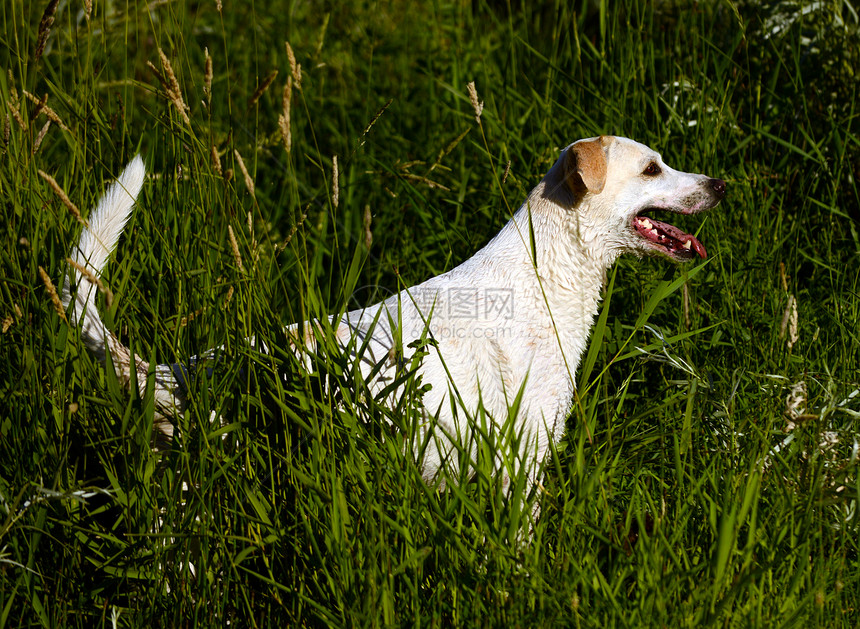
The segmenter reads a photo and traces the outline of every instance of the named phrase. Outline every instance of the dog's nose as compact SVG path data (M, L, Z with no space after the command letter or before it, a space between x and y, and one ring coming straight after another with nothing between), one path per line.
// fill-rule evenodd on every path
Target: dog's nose
M726 191L726 184L724 180L718 179L711 179L709 182L714 192L719 199L724 198Z

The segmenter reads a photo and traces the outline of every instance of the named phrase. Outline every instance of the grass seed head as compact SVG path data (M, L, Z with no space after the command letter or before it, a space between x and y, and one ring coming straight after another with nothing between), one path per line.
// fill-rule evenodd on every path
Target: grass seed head
M244 178L244 182L249 192L254 199L255 197L255 192L254 183L250 175L238 150L234 148L234 155L236 159Z
M780 338L786 337L787 331L787 346L790 350L799 339L798 328L798 314L796 297L793 294L789 296L788 303L783 317L780 330Z
M287 79L284 89L282 97L282 108L285 114L286 112L288 119L291 104L292 90L292 84L293 80L291 75Z
M48 97L47 93L41 100L33 94L25 90L24 91L24 95L30 100L37 105L33 118L40 113L44 113L48 119L55 123L65 131L69 132L70 130L55 111L46 104Z
M389 99L385 105L376 113L364 130L361 137L367 136L367 135L378 120L391 104L393 101L393 99Z
M217 148L213 145L211 148L211 157L214 168L219 177L223 177L223 171L219 154L218 153Z
M284 145L287 153L291 153L291 133L289 117L288 115L281 114L278 119L279 127Z
M69 198L53 177L39 169L38 173L49 185L62 202L77 221L87 228L89 227L88 223L82 216L79 210L73 202Z
M207 46L204 50L205 54L204 75L204 88L203 86L204 95L208 104L211 105L211 90L213 75L213 67L212 58L209 53Z
M297 89L301 90L301 65L297 63L295 56L289 42L285 42L286 50L293 80Z
M171 95L178 94L180 91L178 80L172 68L172 65L166 55L160 47L158 51L162 66L165 72L166 79L169 81L169 90Z
M283 251L288 246L295 234L302 225L307 218L309 206L307 206L297 222L291 229L286 239L280 246L276 248L276 252L279 253Z
M110 308L113 301L113 293L102 281L99 277L94 274L88 267L80 264L71 258L67 258L66 262L78 271L106 297L107 307Z
M19 126L22 130L26 130L26 126L20 113L19 107L17 103L17 99L7 99L7 105L11 116L15 119Z
M807 395L807 387L805 381L800 381L792 385L786 400L786 407L785 414L788 419L788 424L786 430L789 432L796 427L795 422L800 416L806 413Z
M481 116L484 106L483 102L479 102L476 87L474 81L472 81L467 84L467 89L470 100L475 113L476 123L481 124Z
M292 144L291 133L291 106L292 84L292 75L287 80L284 90L282 100L282 106L283 110L278 119L278 123L284 145L287 153L290 153Z
M51 120L48 120L42 128L39 133L36 139L32 151L33 156L38 152L42 142L51 124Z
M189 109L184 100L179 83L169 60L161 48L158 51L164 73L164 76L158 73L152 62L147 62L147 65L154 70L165 91L168 98L179 112L186 124L190 125L191 123L188 113Z
M279 71L274 70L265 78L249 100L248 107L249 109L254 106L261 97L274 81Z
M59 4L59 0L50 0L42 16L39 26L37 37L37 42L33 61L38 62L42 55L46 46L55 17L56 12Z
M339 185L338 181L339 177L337 157L335 154L332 159L332 203L334 208L337 208L339 203Z
M55 310L64 321L67 321L65 313L61 301L53 284L49 276L42 266L38 266L38 270L43 283L50 297Z
M233 231L232 226L228 226L228 234L232 251L234 258L234 260L241 273L244 273L244 267L241 255L239 249L238 244Z
M185 327L196 318L205 312L205 308L200 308L195 311L187 315L182 317L179 322L178 327Z
M364 238L366 249L370 249L372 242L372 232L371 230L372 216L369 204L365 205L363 218Z

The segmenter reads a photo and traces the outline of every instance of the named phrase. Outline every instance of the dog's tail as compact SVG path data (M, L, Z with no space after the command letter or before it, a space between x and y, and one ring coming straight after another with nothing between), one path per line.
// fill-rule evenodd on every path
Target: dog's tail
M145 392L149 368L148 364L135 357L105 326L100 317L95 301L101 283L99 279L119 239L130 216L145 179L145 166L139 154L127 166L121 175L107 190L90 216L78 243L71 251L70 268L63 287L62 300L65 309L70 312L72 324L81 329L81 339L89 351L103 364L109 352L118 377L124 384L130 381L132 367L135 371L141 396ZM172 433L172 426L162 420L184 407L184 397L169 365L158 365L155 370L155 402L159 429L168 434Z
M78 243L71 251L71 267L65 281L62 297L63 305L67 310L70 304L74 304L70 314L73 325L81 327L81 339L89 350L104 363L106 348L106 339L113 337L101 320L95 301L98 290L98 280L125 227L144 181L145 169L142 159L139 155L132 160L118 179L108 189L90 216ZM72 295L72 283L77 287L76 293Z

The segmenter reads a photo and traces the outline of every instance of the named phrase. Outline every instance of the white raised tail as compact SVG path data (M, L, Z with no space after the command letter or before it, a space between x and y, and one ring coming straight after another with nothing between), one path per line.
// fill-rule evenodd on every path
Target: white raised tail
M130 162L117 180L111 184L90 215L77 245L73 247L70 256L72 262L65 280L62 295L63 306L70 315L72 324L80 329L81 340L100 362L105 363L108 350L118 377L123 383L129 383L133 363L141 396L145 393L149 368L148 364L136 357L108 330L101 319L95 301L98 290L97 283L127 223L145 179L145 165L139 154ZM155 400L158 417L171 415L184 407L184 396L177 396L178 386L170 365L159 365L155 372ZM164 432L172 435L172 425L162 422L158 427Z

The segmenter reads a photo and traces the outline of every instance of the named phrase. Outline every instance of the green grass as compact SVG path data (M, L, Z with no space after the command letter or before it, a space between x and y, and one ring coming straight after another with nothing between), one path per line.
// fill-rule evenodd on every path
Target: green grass
M846 5L827 3L803 17L790 4L680 3L513 3L254 3L96 3L88 20L82 2L60 3L50 29L40 27L48 1L2 4L0 193L4 219L0 228L0 626L383 626L859 626L860 620L857 442L860 431L860 144L857 133L858 24ZM656 260L623 259L610 274L603 310L578 377L580 387L565 439L547 465L532 542L517 543L530 518L519 489L512 498L480 465L473 481L442 491L425 484L397 435L413 428L420 390L391 410L374 402L333 345L322 351L316 375L301 371L288 351L262 361L242 344L252 334L285 348L282 325L366 304L455 266L498 231L567 142L601 133L628 135L661 151L670 166L726 178L729 197L705 218L688 221L711 253L706 263L680 267ZM59 287L80 227L37 171L51 174L84 213L137 150L152 172L105 279L116 297L101 309L110 328L143 357L168 363L223 343L230 358L196 385L173 444L152 451L152 399L135 397L91 357L54 309L38 267ZM277 128L289 66L284 41L289 41L302 68L301 90L293 85L289 154ZM164 94L158 48L169 58L189 109L189 125ZM792 296L797 300L797 342L781 326ZM479 126L465 91L471 79L485 105ZM789 424L786 398L802 382L800 416ZM211 98L203 90L206 48L214 62ZM255 195L247 190L234 150L239 151L255 183ZM46 101L66 128L52 121L24 91ZM332 157L339 161L339 204L332 202ZM233 257L227 227L235 233L244 271ZM254 94L274 70L276 79L254 102Z

